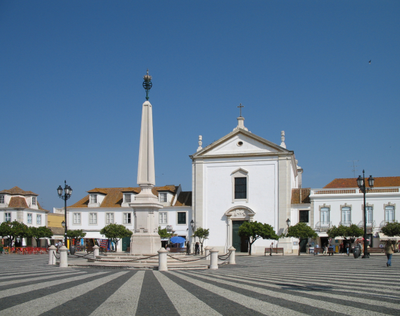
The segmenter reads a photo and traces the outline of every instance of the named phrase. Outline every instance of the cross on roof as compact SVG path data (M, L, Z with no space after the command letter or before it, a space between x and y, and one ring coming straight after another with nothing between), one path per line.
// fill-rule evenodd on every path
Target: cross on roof
M244 107L240 102L240 105L236 107L240 108L240 117L242 117L242 108Z

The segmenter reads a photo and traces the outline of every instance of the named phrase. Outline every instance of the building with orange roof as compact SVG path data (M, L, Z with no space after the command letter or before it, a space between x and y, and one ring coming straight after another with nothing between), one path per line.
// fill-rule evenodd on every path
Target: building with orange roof
M130 205L137 195L141 192L141 187L122 187L118 188L96 188L89 190L87 195L77 202L67 208L68 229L81 229L86 233L85 240L97 240L106 239L106 236L100 234L100 230L107 225L111 223L120 224L133 231L134 227L135 214L133 209ZM169 185L153 187L152 192L163 206L158 215L158 221L159 225L162 229L166 228L178 236L188 239L188 233L189 215L191 211L191 192L183 192L181 186ZM130 245L130 238L125 238L118 245L117 251L126 251ZM162 243L166 243L165 239Z
M16 186L12 188L0 191L0 224L3 222L11 222L15 220L25 224L28 226L38 227L47 225L47 215L49 212L41 207L37 198L39 195L31 191L25 191ZM24 238L23 240L17 240L16 245L21 246L32 245L32 241L36 246L36 241Z

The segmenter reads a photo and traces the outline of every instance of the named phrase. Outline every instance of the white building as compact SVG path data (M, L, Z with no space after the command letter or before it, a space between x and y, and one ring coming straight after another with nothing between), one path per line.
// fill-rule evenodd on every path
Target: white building
M125 188L98 188L88 191L88 195L79 201L67 208L67 228L73 230L82 229L86 234L85 239L106 239L106 236L100 234L100 230L107 225L111 223L120 224L133 231L134 227L135 214L133 209L129 206L141 189L138 187L127 187ZM177 235L187 239L188 235L188 220L191 207L191 192L182 192L181 186L167 185L162 187L154 187L153 192L158 198L163 207L159 213L159 226L162 228L167 228L172 231ZM124 238L118 245L117 251L126 251L130 244L130 238Z
M195 229L200 227L211 230L209 239L204 243L225 254L228 248L233 245L238 251L247 252L247 243L239 237L238 232L239 226L245 221L256 221L269 224L274 228L277 234L285 233L287 226L286 221L291 215L291 203L292 189L301 186L302 169L298 165L293 151L286 149L284 132L281 133L281 144L277 145L248 131L244 124L244 118L240 115L237 127L230 133L202 149L202 137L199 138L199 146L197 152L191 156L192 162L193 217ZM271 241L267 240L257 240L252 248L252 253L261 253L270 245Z
M39 195L30 191L25 191L16 186L11 189L0 191L0 224L3 222L11 222L15 220L25 224L30 227L38 227L47 225L47 215L48 211L42 208L39 204L37 198ZM25 238L21 241L16 241L19 246L31 245L31 240L27 240Z

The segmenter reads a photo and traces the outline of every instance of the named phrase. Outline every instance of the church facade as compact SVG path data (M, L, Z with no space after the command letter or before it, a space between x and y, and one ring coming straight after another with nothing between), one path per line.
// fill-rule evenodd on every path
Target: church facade
M193 196L192 209L192 217L195 230L200 227L210 230L209 239L205 241L205 245L209 245L224 254L231 245L241 252L247 252L247 243L238 235L239 226L246 221L257 221L271 225L277 234L286 233L287 221L291 215L291 202L292 190L301 186L302 169L298 165L293 151L286 149L284 134L282 131L282 143L278 145L271 142L250 132L244 125L244 118L239 116L237 125L232 132L204 148L203 149L200 135L199 140L199 147L196 153L190 156L192 160L192 192ZM271 244L271 240L258 240L252 247L252 253L260 253Z

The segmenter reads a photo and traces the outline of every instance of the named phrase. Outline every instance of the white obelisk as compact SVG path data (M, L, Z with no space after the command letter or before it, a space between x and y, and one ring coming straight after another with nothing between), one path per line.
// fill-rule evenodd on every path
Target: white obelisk
M131 240L130 254L156 254L161 247L161 240L158 234L158 212L162 207L157 198L152 191L155 184L154 151L153 131L152 110L152 106L148 99L148 93L152 85L150 77L147 70L147 75L144 76L143 86L146 91L146 100L142 106L142 115L139 154L137 182L142 191L136 196L134 201L130 205L134 211L134 231Z

